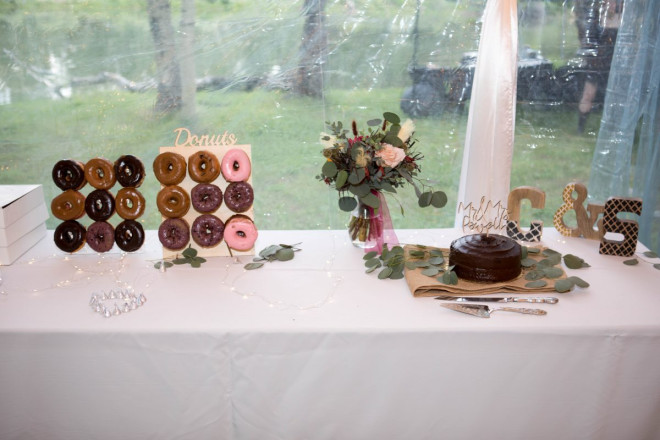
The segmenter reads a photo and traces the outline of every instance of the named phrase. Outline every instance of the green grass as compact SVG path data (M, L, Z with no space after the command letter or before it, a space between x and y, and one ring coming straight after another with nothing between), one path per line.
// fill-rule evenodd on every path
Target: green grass
M253 179L256 193L255 214L261 229L292 229L341 228L348 216L336 207L337 194L315 179L323 162L318 134L324 130L324 119L348 122L355 118L361 126L384 111L399 111L390 104L397 101L401 90L393 88L368 91L352 90L331 91L324 101L298 97L279 91L258 90L254 92L200 93L197 98L199 118L193 123L173 117L155 118L150 109L155 95L92 91L78 95L69 100L46 100L21 102L0 108L0 129L1 147L0 183L43 183L48 201L59 192L50 179L50 168L59 159L69 157L83 161L99 156L113 160L122 154L130 153L139 156L149 167L161 146L173 144L175 127L186 126L198 134L235 133L240 143L250 143L253 149ZM575 136L575 115L571 110L548 111L519 108L511 187L523 185L537 186L547 192L546 209L541 212L545 224L551 224L551 216L561 203L561 190L572 180L585 181L588 175L595 138L594 134ZM388 201L395 225L400 228L445 227L453 224L458 179L460 172L467 114L446 114L441 117L417 121L418 148L424 155L421 177L448 193L449 203L445 209L417 208L413 188L405 188ZM146 227L155 228L161 220L154 205L159 186L152 174L141 187L149 204L143 221ZM58 223L52 218L47 225L53 227ZM405 210L405 217L400 214L399 202ZM597 123L598 116L593 114L591 123Z

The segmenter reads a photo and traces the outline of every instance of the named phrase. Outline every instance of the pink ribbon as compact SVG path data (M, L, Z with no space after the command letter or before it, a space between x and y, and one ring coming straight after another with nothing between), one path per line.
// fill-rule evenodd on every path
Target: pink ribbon
M395 233L387 204L385 199L382 193L377 191L371 190L379 199L380 208L376 211L370 207L366 207L371 218L370 221L369 233L367 239L368 242L375 242L374 246L365 248L365 252L376 251L381 253L385 243L391 247L399 244L398 239Z

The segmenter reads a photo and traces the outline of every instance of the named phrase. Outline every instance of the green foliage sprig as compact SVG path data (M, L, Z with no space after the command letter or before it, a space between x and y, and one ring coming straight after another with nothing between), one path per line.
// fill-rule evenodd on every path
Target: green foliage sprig
M302 249L296 247L302 243L298 243L293 245L282 244L276 245L271 245L265 248L260 252L258 257L253 258L253 263L248 263L243 267L247 270L252 270L260 268L264 266L265 262L282 261L288 261L293 259L296 253Z
M188 264L194 268L200 268L202 263L206 262L206 259L198 256L198 251L190 246L184 250L181 255L170 259L166 259L159 261L154 264L154 268L161 269L161 267L168 268L178 265Z
M564 293L572 290L574 286L584 288L589 287L589 283L576 276L571 276L563 279L559 279L563 274L562 268L555 266L561 263L562 259L562 254L552 249L548 248L541 252L538 248L534 248L522 246L523 253L521 263L522 267L531 268L524 277L528 282L524 287L533 288L541 288L547 286L548 282L544 278L556 280L554 284L555 291L559 293ZM564 262L568 268L575 269L590 267L583 259L571 254L566 254L563 258ZM541 253L544 258L539 261L529 257L529 253Z
M638 265L639 261L637 258L631 258L633 259L623 260L623 264L630 266ZM658 254L656 252L652 251L647 251L642 254L645 257L653 259L659 258ZM642 259L642 261L643 261L652 265L655 269L660 270L660 263L655 263L655 264Z
M453 266L447 267L442 250L421 245L415 245L415 249L410 250L406 258L404 249L400 246L394 246L391 250L385 245L380 255L375 251L367 253L363 258L367 268L366 273L370 273L382 267L378 275L378 279L400 279L404 277L404 268L411 270L422 268L421 274L431 277L436 277L437 281L450 285L456 285L458 282L458 276L453 270Z

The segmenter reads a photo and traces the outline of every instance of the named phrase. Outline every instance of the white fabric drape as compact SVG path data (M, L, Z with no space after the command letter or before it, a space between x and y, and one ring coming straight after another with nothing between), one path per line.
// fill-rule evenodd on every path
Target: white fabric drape
M458 209L461 203L465 206L472 202L472 207L478 207L482 198L495 204L500 201L505 205L509 190L514 138L517 71L518 20L516 0L488 0L485 10L472 91L457 203L456 227L462 227L466 212ZM493 219L484 218L480 224L484 224ZM492 214L497 215L493 209Z

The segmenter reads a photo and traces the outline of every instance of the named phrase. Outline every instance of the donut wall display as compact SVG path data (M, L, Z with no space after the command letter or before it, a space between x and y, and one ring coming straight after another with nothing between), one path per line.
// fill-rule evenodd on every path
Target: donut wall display
M158 233L163 249L163 258L174 257L189 245L196 249L199 256L253 255L255 243L258 233L253 220L254 191L252 186L251 145L210 145L201 147L162 147L153 164L154 174L162 186L157 198L157 207L163 218Z
M69 159L58 161L53 168L52 177L55 184L63 192L53 198L51 205L52 214L63 222L55 229L54 240L57 247L63 251L72 253L82 249L85 243L95 252L109 252L115 244L124 252L132 252L137 250L143 245L145 236L142 225L136 220L143 215L146 203L144 198L138 189L145 177L145 169L143 164L137 157L130 155L123 155L113 163L106 159L94 158L85 163ZM107 221L116 213L124 220L115 228ZM78 221L86 214L93 222L86 228ZM94 189L86 197L80 191L88 182ZM114 196L110 191L117 182L121 187Z

